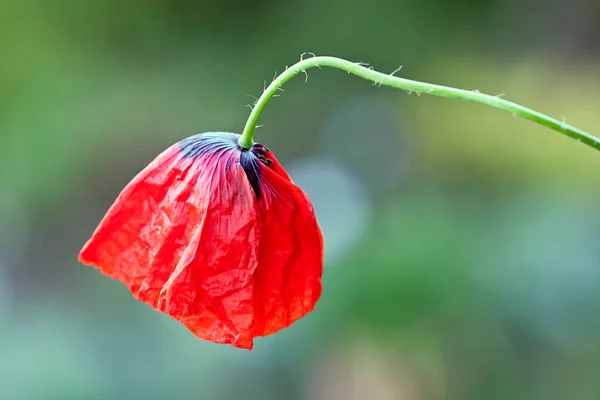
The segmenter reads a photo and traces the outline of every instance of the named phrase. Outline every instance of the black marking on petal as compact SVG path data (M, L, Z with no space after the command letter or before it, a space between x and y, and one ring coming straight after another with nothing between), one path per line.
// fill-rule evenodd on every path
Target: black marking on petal
M260 178L261 174L260 167L259 162L260 164L259 158L251 151L246 150L241 152L240 159L240 163L242 167L257 198L260 199L261 191L261 187Z

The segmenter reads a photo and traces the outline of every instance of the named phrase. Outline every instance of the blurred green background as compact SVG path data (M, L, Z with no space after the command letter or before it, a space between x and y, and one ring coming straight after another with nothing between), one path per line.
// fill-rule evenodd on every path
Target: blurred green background
M245 108L272 77L307 51L366 62L387 73L404 64L400 76L497 94L560 118L597 136L600 132L600 2L589 0L421 0L319 1L59 0L0 0L0 399L350 399L493 399L600 399L600 173L600 153L543 128L481 106L379 88L340 71L311 69L307 84L301 76L288 84L282 97L273 100L263 117L256 139L272 148L297 183L312 196L327 246L323 296L312 314L276 335L258 340L252 352L200 341L173 320L134 300L124 286L77 262L77 253L123 186L163 149L183 138L202 131L241 131L249 110Z

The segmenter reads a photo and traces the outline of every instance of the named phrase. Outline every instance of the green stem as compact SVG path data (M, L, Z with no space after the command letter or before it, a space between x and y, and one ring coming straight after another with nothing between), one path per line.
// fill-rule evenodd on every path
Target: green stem
M410 80L378 72L359 64L335 57L321 56L302 60L288 68L275 79L266 89L259 98L250 114L238 143L241 148L248 149L252 147L255 128L262 113L269 102L285 83L298 74L305 73L309 69L315 67L330 67L342 70L367 80L371 81L380 86L388 86L412 92L457 99L480 104L499 109L549 128L594 148L600 151L600 140L592 135L546 115L496 96L487 95L476 91L471 91Z

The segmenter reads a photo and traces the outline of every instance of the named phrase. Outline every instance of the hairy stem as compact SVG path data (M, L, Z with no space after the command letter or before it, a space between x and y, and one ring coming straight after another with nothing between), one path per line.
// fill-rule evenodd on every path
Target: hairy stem
M392 87L412 92L457 99L487 106L499 109L549 128L594 148L600 151L600 139L579 129L541 113L515 103L503 99L497 96L493 96L474 91L465 90L401 78L375 71L360 64L338 58L325 56L320 56L302 60L287 69L276 78L266 89L257 101L249 116L239 141L239 146L246 149L252 148L253 138L258 120L269 102L285 83L298 74L306 74L306 70L315 67L330 67L342 70L373 82L378 85Z

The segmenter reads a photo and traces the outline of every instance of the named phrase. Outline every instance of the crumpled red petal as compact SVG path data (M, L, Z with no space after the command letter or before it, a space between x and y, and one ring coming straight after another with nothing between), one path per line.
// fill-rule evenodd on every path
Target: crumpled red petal
M323 241L310 200L306 194L295 185L271 153L266 153L273 161L270 167L260 163L262 196L257 198L240 163L240 151L209 152L196 158L185 158L177 144L165 151L130 182L111 207L80 254L82 263L93 265L109 276L126 284L136 298L173 317L202 339L252 349L254 337L268 335L286 327L312 310L320 297L323 260Z

